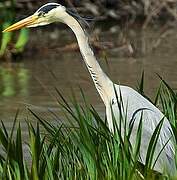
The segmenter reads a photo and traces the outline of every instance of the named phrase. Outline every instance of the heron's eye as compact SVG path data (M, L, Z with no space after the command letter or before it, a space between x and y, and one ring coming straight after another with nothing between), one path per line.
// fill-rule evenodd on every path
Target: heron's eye
M38 13L39 18L40 17L44 17L45 16L45 12L41 11Z

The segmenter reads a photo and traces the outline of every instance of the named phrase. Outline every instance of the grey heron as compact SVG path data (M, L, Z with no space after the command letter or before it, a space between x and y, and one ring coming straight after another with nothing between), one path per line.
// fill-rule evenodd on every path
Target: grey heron
M71 28L75 35L78 42L79 48L86 66L90 74L96 88L104 103L105 107L108 126L111 132L114 133L113 115L115 117L115 121L118 123L120 116L121 111L117 108L118 104L118 100L121 98L124 106L127 108L127 119L129 124L134 115L134 124L133 131L134 135L131 135L131 144L135 143L135 134L137 131L140 119L142 113L137 111L140 109L143 109L143 120L142 135L140 152L141 162L145 164L146 153L150 139L158 123L164 118L164 121L160 133L155 153L157 155L166 144L157 161L154 167L154 169L162 173L165 167L170 171L176 170L175 159L174 137L171 126L168 120L161 111L139 93L133 89L127 86L118 85L113 83L110 79L104 72L100 66L89 44L89 40L88 36L85 32L77 18L79 16L73 13L72 13L65 7L57 3L47 3L41 7L32 15L12 25L4 30L4 32L7 32L19 29L25 27L35 27L40 26L47 25L54 22L61 22L67 25Z

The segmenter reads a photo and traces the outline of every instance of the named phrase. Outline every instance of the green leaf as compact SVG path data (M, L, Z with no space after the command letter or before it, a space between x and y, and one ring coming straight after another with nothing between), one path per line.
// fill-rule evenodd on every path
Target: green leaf
M2 33L1 45L0 50L0 56L3 56L7 47L7 46L11 40L12 36L12 32L4 32L6 33ZM5 22L3 25L3 29L4 29L10 25L12 23L8 22Z
M22 52L23 51L25 46L28 41L29 37L29 29L24 29L26 28L22 29L21 28L20 33L18 37L17 41L15 45L15 47L17 51L18 52Z

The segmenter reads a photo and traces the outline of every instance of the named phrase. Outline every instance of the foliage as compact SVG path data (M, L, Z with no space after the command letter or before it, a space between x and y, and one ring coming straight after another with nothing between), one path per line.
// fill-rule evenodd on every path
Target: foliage
M1 123L0 136L0 141L2 149L0 152L0 175L1 179L21 179L25 180L32 179L36 180L49 179L53 180L62 179L88 179L95 180L100 179L111 180L124 179L122 180L153 179L172 179L167 173L161 174L149 169L153 167L152 160L156 144L163 120L160 121L153 134L148 148L145 167L138 162L142 130L143 116L141 118L136 136L135 148L134 149L130 143L131 128L122 135L119 129L115 124L115 134L113 135L109 130L104 120L99 115L93 107L88 105L82 91L81 92L84 101L84 105L79 105L73 94L72 105L69 105L57 89L57 91L60 98L58 101L62 108L68 122L63 123L59 122L55 123L51 123L37 115L34 111L28 109L38 121L37 126L33 125L29 122L27 122L29 135L28 143L24 144L22 139L20 122L18 125L17 130L15 130L15 126L17 123L18 112L17 112L11 132L9 134L2 121ZM161 105L163 111L169 119L176 133L176 107L177 97L175 92L170 88L166 82L162 80L155 99L155 105ZM24 146L28 146L28 152L25 152L29 157L25 160ZM140 89L143 93L143 75L142 78ZM177 135L175 132L175 136L177 139Z
M0 57L1 57L7 53L8 46L12 41L13 43L11 48L11 52L19 53L22 52L28 40L28 30L24 29L22 29L18 35L14 32L1 33L0 39L1 37L0 46ZM7 27L12 24L13 21L14 23L15 14L16 10L15 7L16 3L15 0L10 0L8 4L6 1L5 1L1 3L1 8L0 6L1 14L1 18L2 22L0 26L0 30L1 32Z

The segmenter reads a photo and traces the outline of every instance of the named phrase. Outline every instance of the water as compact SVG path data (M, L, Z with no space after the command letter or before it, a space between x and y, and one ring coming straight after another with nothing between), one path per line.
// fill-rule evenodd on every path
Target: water
M33 34L31 37L27 47L27 53L20 61L11 63L2 63L0 69L0 117L5 123L7 128L11 128L17 109L20 109L19 119L22 123L23 132L26 133L26 127L23 122L26 120L31 120L35 121L35 118L29 113L28 108L33 109L36 113L50 121L56 118L47 110L49 109L56 113L58 117L63 118L56 100L56 94L55 88L56 86L68 100L71 93L71 87L72 87L77 97L79 102L82 102L79 91L79 86L82 88L89 102L102 114L104 114L104 106L100 98L97 93L87 70L78 51L71 51L63 52L56 49L56 47L62 47L68 43L75 42L75 39L70 30L64 30L59 33L56 29L49 31L39 29L38 31L32 30L31 34ZM161 75L170 85L172 88L177 89L177 73L176 69L177 65L176 51L177 45L177 34L174 32L162 38L160 43L154 51L150 51L151 47L156 43L158 39L159 31L155 30L148 30L143 34L138 31L133 31L133 30L128 33L128 37L132 40L138 53L136 53L136 57L131 57L116 48L106 50L109 66L101 54L98 55L101 66L107 73L112 80L118 84L127 85L136 88L137 82L140 78L143 70L145 71L145 92L152 97L160 81L156 74L157 73ZM120 38L117 34L106 31L107 32L101 33L101 41L112 41L116 43ZM33 35L37 32L37 36ZM32 56L29 54L33 52Z

